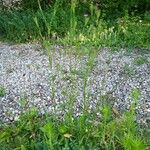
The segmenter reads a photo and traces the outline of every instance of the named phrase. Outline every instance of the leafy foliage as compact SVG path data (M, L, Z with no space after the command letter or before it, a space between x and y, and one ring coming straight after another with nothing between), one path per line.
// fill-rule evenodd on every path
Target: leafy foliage
M116 20L111 21L108 16L106 20L103 13L101 12L98 7L92 4L84 4L83 2L81 6L79 3L68 5L64 8L64 3L57 0L53 5L44 10L40 7L36 12L29 10L23 10L25 11L20 10L0 11L0 32L2 36L1 38L18 42L24 42L36 40L43 39L47 38L53 42L66 43L86 45L100 46L115 47L133 47L148 48L150 41L149 35L150 31L149 24L147 21L143 21L141 17L130 17L128 13L126 12L125 16L121 17Z
M36 110L32 110L20 118L22 119L18 121L15 124L1 128L0 135L0 144L2 149L5 149L7 147L8 150L13 148L14 149L37 149L35 150L42 149L46 150L51 149L91 149L93 148L98 150L99 148L104 149L134 149L139 150L148 148L148 144L142 134L144 130L140 133L138 132L139 128L134 121L134 118L131 113L124 114L124 118L116 118L112 119L111 115L112 115L111 109L106 106L101 110L102 115L102 119L99 120L90 116L90 114L81 116L72 120L74 121L67 120L67 113L66 115L66 119L63 121L56 118L49 117L49 119L45 116L38 117Z
M2 97L6 95L6 89L4 87L0 85L0 97Z

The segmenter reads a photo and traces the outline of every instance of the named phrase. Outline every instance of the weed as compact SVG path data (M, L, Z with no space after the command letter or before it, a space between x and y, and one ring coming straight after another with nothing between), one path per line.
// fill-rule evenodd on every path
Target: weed
M143 56L139 57L134 60L134 64L138 65L142 65L146 63L148 63L148 58Z
M126 64L123 68L124 72L125 75L129 76L133 76L135 73L135 68L132 66L130 66Z
M0 97L4 97L6 94L6 89L2 86L0 86Z
M28 98L27 98L26 94L25 94L21 96L20 99L20 103L23 108L25 108L28 102Z
M101 121L92 117L92 119L90 114L81 116L72 120L72 124L68 124L67 120L60 120L52 119L50 116L49 119L45 116L41 117L38 117L37 112L33 110L26 114L19 119L22 119L18 121L13 125L4 127L0 132L0 139L1 147L3 150L6 146L8 150L12 148L18 148L24 147L27 149L41 148L50 149L61 149L59 148L68 149L90 149L92 148L97 149L101 148L102 149L116 149L114 148L121 149L144 149L148 148L145 137L143 139L144 133L144 129L141 135L138 131L138 128L132 118L130 113L124 114L124 118L116 119L111 119L111 109L105 105L101 111L102 115L102 119ZM95 123L95 119L98 121ZM13 139L11 138L13 135Z

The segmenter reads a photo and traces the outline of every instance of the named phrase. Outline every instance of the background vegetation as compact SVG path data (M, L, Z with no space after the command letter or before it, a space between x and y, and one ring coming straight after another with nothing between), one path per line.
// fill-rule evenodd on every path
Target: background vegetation
M147 0L139 1L141 0L123 1L108 0L104 1L96 1L64 0L58 0L54 1L46 0L35 0L31 1L27 0L22 0L20 4L14 4L14 8L5 9L7 8L2 7L0 13L0 28L1 38L17 42L24 42L31 41L43 38L48 38L55 42L61 38L71 39L68 35L74 30L74 40L76 44L78 42L83 44L91 42L95 45L121 47L144 47L149 47L150 39L150 26L149 22L150 14L150 10L149 12L150 5Z

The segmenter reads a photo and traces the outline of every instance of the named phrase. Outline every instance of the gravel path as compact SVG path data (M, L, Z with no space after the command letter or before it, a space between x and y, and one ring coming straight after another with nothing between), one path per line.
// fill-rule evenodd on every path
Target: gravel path
M40 113L51 112L55 110L58 115L62 115L67 111L69 107L73 106L75 115L80 115L84 102L84 82L82 70L85 68L87 61L87 56L78 57L75 55L69 55L62 48L57 46L53 48L52 52L53 64L51 69L49 62L49 59L42 49L38 44L32 44L10 45L6 43L0 43L0 86L6 88L6 94L0 97L0 120L3 122L7 122L17 120L20 114L25 112L28 109L34 106L37 107ZM108 103L120 113L124 110L128 110L132 102L131 92L135 89L139 89L141 94L137 106L137 114L138 122L146 123L150 123L150 53L144 54L130 53L130 54L122 50L112 53L107 49L103 49L96 57L92 72L87 79L86 96L88 100L90 110L95 109L102 104L102 99L105 97L109 101ZM73 104L68 103L69 96L73 98ZM138 64L137 60L144 57L144 61ZM75 94L77 98L74 98Z

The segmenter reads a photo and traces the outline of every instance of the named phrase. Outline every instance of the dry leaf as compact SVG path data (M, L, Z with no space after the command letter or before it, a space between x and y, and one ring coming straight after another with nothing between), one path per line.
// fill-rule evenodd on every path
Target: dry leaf
M119 116L120 115L117 109L113 107L112 110L115 115Z

